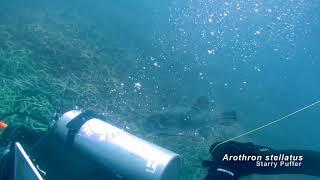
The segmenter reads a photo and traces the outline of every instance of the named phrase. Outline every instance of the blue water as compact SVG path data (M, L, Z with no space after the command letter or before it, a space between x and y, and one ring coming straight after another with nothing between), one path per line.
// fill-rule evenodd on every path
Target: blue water
M296 110L319 99L319 89L320 65L319 58L320 46L318 42L320 34L320 22L318 10L320 3L314 0L308 1L299 0L265 1L254 0L242 1L191 1L136 2L132 3L124 1L109 3L99 2L99 8L89 6L88 10L96 11L89 15L96 15L101 28L115 29L116 33L110 34L118 43L139 48L143 54L143 65L139 68L147 67L144 71L145 77L136 77L151 92L156 90L165 91L170 88L175 90L174 96L196 97L200 95L208 95L216 107L235 107L242 115L244 126L249 129ZM318 119L319 107L313 108L252 136L257 138L262 144L266 143L271 145L297 147L320 148L317 142L320 136L318 132L319 123ZM150 80L150 76L156 76L157 81ZM155 61L160 67L154 66ZM116 19L117 23L110 21Z
M134 67L125 67L122 74L117 74L121 81L130 84L126 98L131 98L138 90L140 98L135 99L136 104L141 104L150 112L175 103L186 97L190 100L202 95L208 96L212 110L219 109L235 109L239 115L239 120L243 130L248 130L264 124L294 111L320 99L320 42L320 16L319 12L320 4L319 0L238 0L230 1L210 0L206 1L200 0L126 1L122 0L116 1L44 1L31 4L20 1L17 6L25 7L35 11L55 11L58 16L67 21L96 32L104 36L104 40L97 42L111 47L115 46L121 48L134 49L136 53ZM274 125L247 136L256 143L280 149L285 148L320 150L319 137L320 120L319 122L320 109L318 105ZM306 179L306 177L285 177L288 178ZM132 86L137 82L142 88ZM15 9L12 3L8 11ZM286 178L281 176L276 176L280 179ZM74 13L79 18L74 18Z

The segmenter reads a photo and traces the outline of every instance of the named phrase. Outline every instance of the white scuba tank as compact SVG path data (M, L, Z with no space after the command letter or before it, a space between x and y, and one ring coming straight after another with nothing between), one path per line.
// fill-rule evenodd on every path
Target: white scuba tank
M55 126L55 132L68 143L71 143L72 146L79 149L99 163L103 166L129 179L150 180L173 180L178 179L179 174L180 158L178 154L137 137L102 120L90 115L84 115L80 110L72 110L62 115Z

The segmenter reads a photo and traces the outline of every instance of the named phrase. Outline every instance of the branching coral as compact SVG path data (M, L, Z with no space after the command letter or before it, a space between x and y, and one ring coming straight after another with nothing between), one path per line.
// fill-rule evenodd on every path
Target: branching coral
M157 104L150 93L143 94L133 90L133 85L136 81L135 75L141 77L140 65L137 50L132 48L116 47L108 43L102 35L92 30L78 14L70 15L69 20L59 16L57 11L43 13L29 10L20 9L6 19L2 18L0 26L0 115L15 111L16 116L6 117L10 124L23 124L34 129L44 130L52 119L53 114L57 111L66 111L78 107L103 112L107 111L119 114L128 114L125 124L130 120L137 125L130 129L133 132L142 134L137 124L140 118L150 111L152 104ZM152 141L181 153L183 157L187 157L184 162L185 179L195 176L195 180L204 175L201 169L197 170L194 175L190 175L191 169L200 158L194 154L206 155L210 142L200 141L193 141L189 138L177 138L173 140L165 137L155 137ZM80 20L72 22L72 15L74 19ZM167 92L162 94L167 98Z
M123 109L124 107L119 105L127 91L120 85L121 83L117 77L112 66L115 64L114 59L119 59L106 48L91 43L99 40L89 40L89 37L99 37L87 31L82 33L80 25L66 22L57 16L41 16L36 11L27 17L25 23L23 18L19 19L12 17L8 17L8 21L0 26L0 70L0 97L2 100L0 107L0 114L13 111L40 115L48 121L57 109L64 111L71 109L75 106L79 106L87 109L91 108L100 111L104 111L108 107ZM24 122L27 124L38 124L32 122L30 117L23 119L16 119L12 116L13 122ZM118 48L125 54L126 49ZM8 22L13 19L15 21ZM126 103L125 106L130 104Z

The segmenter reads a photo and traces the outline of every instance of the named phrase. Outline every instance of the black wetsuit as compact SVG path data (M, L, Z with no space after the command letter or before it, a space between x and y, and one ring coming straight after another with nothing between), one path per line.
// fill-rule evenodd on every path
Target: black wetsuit
M241 177L250 175L255 174L262 174L266 175L277 174L301 174L315 176L320 177L320 152L316 151L306 150L278 150L272 149L268 147L255 145L252 143L242 143L231 141L217 147L213 152L212 150L218 143L213 144L210 149L212 160L208 161L203 161L203 166L208 168L208 173L205 180L235 180ZM256 159L258 160L248 159L248 155L249 156L256 156L254 157L262 156L262 160ZM245 155L247 159L240 159L238 155ZM278 162L275 168L271 162ZM231 156L237 156L238 160L229 157ZM261 166L262 162L265 162L265 166ZM259 161L260 165L257 165L257 161ZM285 165L284 162L291 163ZM273 160L270 159L273 154ZM282 160L282 166L279 165ZM290 161L290 154L292 159ZM274 157L277 156L277 159Z

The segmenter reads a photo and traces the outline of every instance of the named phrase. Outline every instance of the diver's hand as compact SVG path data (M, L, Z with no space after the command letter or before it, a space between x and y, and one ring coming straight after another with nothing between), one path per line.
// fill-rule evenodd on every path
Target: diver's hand
M232 156L237 156L245 154L246 155L258 155L262 146L257 146L252 143L243 143L232 141L219 145L218 146L219 142L215 143L211 146L210 151L212 158L212 160L207 160L202 162L203 166L208 168L208 174L206 178L207 180L212 179L219 179L223 180L228 179L237 179L242 176L248 175L250 171L256 167L255 162L251 161L246 161L236 160L238 161L231 160L227 160Z

